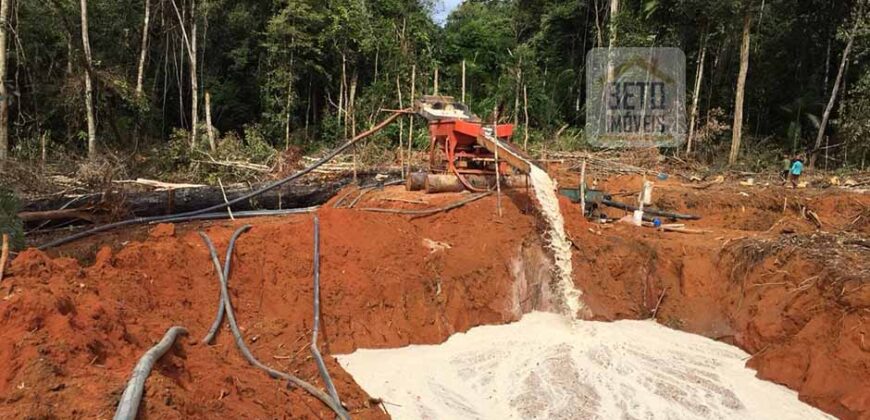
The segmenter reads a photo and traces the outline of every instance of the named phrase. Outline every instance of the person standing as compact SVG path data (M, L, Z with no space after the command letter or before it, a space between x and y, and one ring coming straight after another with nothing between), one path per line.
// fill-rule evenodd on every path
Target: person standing
M781 163L781 167L780 176L783 183L787 182L789 178L790 171L794 160L789 158L788 154L783 153Z
M803 162L804 160L802 156L798 156L791 164L790 173L790 181L793 188L797 188L799 181L801 175L803 170Z

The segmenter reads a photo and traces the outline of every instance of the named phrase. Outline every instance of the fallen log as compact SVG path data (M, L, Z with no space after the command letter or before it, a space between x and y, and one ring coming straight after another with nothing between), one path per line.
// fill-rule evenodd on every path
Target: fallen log
M80 219L93 222L96 218L92 208L74 208L72 209L65 209L29 212L20 212L17 214L19 219L26 223L28 222L57 220Z
M152 187L158 190L162 190L186 188L195 188L204 187L207 185L199 184L177 183L171 183L141 178L138 178L134 180L117 180L112 182L122 184L137 184Z
M118 208L135 217L177 214L225 203L224 194L219 186L209 186L194 188L182 188L163 191L137 192L121 192L106 198L102 194L76 200L77 208L56 210L72 200L68 196L48 198L24 203L19 216L25 223L49 220L60 220L81 219L93 221L95 214L99 209ZM234 211L307 207L324 203L348 183L350 179L319 184L287 184L251 199L232 205ZM226 189L226 199L232 200L259 188L263 184L254 184L250 186L234 186ZM105 202L108 200L119 200L114 202Z

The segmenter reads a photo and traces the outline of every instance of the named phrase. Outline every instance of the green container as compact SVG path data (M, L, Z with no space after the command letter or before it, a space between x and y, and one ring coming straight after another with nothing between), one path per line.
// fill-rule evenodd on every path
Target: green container
M569 198L571 202L576 203L580 202L580 188L559 188L559 194Z

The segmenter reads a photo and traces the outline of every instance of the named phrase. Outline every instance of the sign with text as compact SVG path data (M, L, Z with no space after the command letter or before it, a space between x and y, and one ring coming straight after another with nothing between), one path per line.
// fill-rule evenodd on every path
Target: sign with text
M685 54L678 48L595 48L588 53L586 63L586 116L585 137L592 146L624 148L635 147L675 147L685 143L686 134L685 71Z

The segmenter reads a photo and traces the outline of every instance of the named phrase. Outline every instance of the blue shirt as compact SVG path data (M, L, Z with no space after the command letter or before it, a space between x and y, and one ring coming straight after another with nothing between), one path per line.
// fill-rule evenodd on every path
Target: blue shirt
M800 161L796 161L792 164L791 169L791 174L796 175L801 175L803 168L803 163Z

